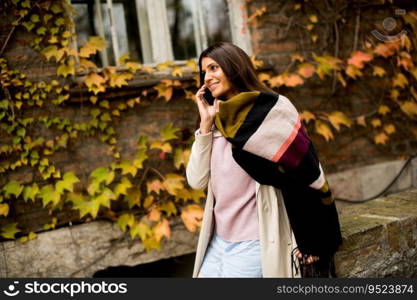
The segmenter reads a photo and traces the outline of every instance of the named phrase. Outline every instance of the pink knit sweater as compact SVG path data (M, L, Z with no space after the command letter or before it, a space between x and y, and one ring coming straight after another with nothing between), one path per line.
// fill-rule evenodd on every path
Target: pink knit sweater
M211 159L211 185L215 200L214 212L215 220L215 230L216 234L226 241L235 242L250 240L259 240L259 235L258 218L256 204L256 183L235 161L232 156L232 152L231 143L226 140L218 131L214 131Z

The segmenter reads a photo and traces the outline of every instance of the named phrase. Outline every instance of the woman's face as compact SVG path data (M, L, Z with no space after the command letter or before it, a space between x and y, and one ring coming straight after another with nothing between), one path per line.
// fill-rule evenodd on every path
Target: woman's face
M232 84L226 76L220 66L216 61L209 57L204 57L202 60L202 71L205 72L204 78L204 82L211 92L214 98L225 97L223 98L229 99L233 94Z

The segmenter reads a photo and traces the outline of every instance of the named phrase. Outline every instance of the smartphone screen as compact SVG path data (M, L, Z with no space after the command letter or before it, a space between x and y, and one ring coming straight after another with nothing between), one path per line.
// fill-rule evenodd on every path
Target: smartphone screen
M209 89L207 88L205 88L205 93L204 91L203 97L206 103L210 105L213 105L214 101L214 98L211 93Z

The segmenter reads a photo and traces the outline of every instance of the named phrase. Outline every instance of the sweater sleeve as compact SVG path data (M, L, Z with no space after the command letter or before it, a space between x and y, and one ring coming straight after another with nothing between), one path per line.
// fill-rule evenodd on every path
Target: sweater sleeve
M195 133L195 140L192 146L189 161L186 170L186 175L188 183L192 188L197 189L203 189L207 187L209 179L210 173L210 163L212 144L213 133L211 131L205 134L201 134L199 128Z

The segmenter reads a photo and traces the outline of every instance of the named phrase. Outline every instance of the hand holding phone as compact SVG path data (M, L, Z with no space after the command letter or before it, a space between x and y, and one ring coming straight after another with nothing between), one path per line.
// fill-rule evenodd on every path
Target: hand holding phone
M214 98L211 93L209 89L206 87L204 90L203 99L208 105L212 106L214 103Z

